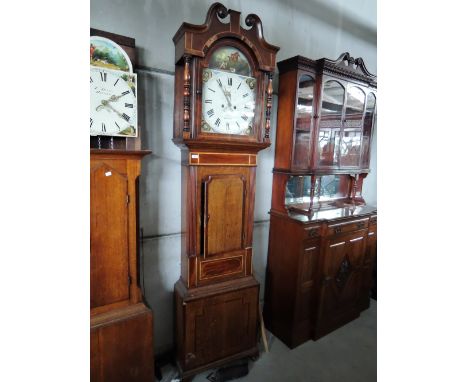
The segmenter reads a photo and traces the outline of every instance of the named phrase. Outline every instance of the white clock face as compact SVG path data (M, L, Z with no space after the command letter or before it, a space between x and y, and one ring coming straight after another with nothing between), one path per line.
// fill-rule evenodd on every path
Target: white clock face
M255 112L256 92L256 78L245 76L220 70L204 69L203 74L202 120L201 127L203 132L240 135L252 135Z
M131 137L137 137L137 100L136 93L137 79L136 74L103 68L97 67L91 67L90 72L90 135L101 135Z

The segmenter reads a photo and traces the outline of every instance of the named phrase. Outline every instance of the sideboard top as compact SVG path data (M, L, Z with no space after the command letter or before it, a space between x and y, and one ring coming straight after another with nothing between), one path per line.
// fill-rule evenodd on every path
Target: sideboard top
M312 215L307 215L293 212L289 212L288 216L293 219L297 221L305 224L312 223L316 223L322 221L326 221L343 219L350 218L356 218L362 216L374 214L377 212L377 208L373 206L365 205L359 206L354 206L322 210L314 211Z

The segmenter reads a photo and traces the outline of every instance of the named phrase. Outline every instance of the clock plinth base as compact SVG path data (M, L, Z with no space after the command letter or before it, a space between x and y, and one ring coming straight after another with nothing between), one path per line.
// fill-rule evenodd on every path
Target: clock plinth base
M154 382L154 364L152 343L153 331L153 325L152 312L142 302L92 316L91 321L91 382Z
M257 336L259 284L252 276L244 278L196 288L187 289L181 279L175 285L176 326L177 363L181 377L185 380L205 370L218 367L232 361L251 356L258 355Z

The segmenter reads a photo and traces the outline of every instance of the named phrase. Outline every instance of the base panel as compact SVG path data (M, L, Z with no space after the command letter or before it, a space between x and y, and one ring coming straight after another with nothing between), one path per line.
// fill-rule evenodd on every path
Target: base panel
M195 375L204 370L210 369L241 358L258 354L257 341L258 306L259 284L252 276L242 279L236 280L200 288L187 289L180 279L175 286L175 298L176 316L177 362L181 376L185 378Z
M143 304L137 304L123 308L93 316L91 320L91 382L154 382L154 365L152 341L153 334L152 325L152 312Z

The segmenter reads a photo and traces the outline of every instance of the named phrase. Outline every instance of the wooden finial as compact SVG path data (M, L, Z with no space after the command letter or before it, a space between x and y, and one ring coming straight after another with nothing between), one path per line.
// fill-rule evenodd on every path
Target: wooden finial
M352 189L351 198L353 203L356 197L356 193L359 179L360 175L359 174L355 174L353 177L352 185Z
M183 133L183 139L190 139L190 95L191 91L190 82L191 77L190 76L190 66L191 58L189 55L185 55L184 58L185 63L184 72L184 111L183 118L184 122Z
M265 142L269 142L270 134L270 130L271 122L270 124L271 110L272 104L273 84L272 86L273 73L269 71L268 76L267 95L266 116L265 130L264 139Z

